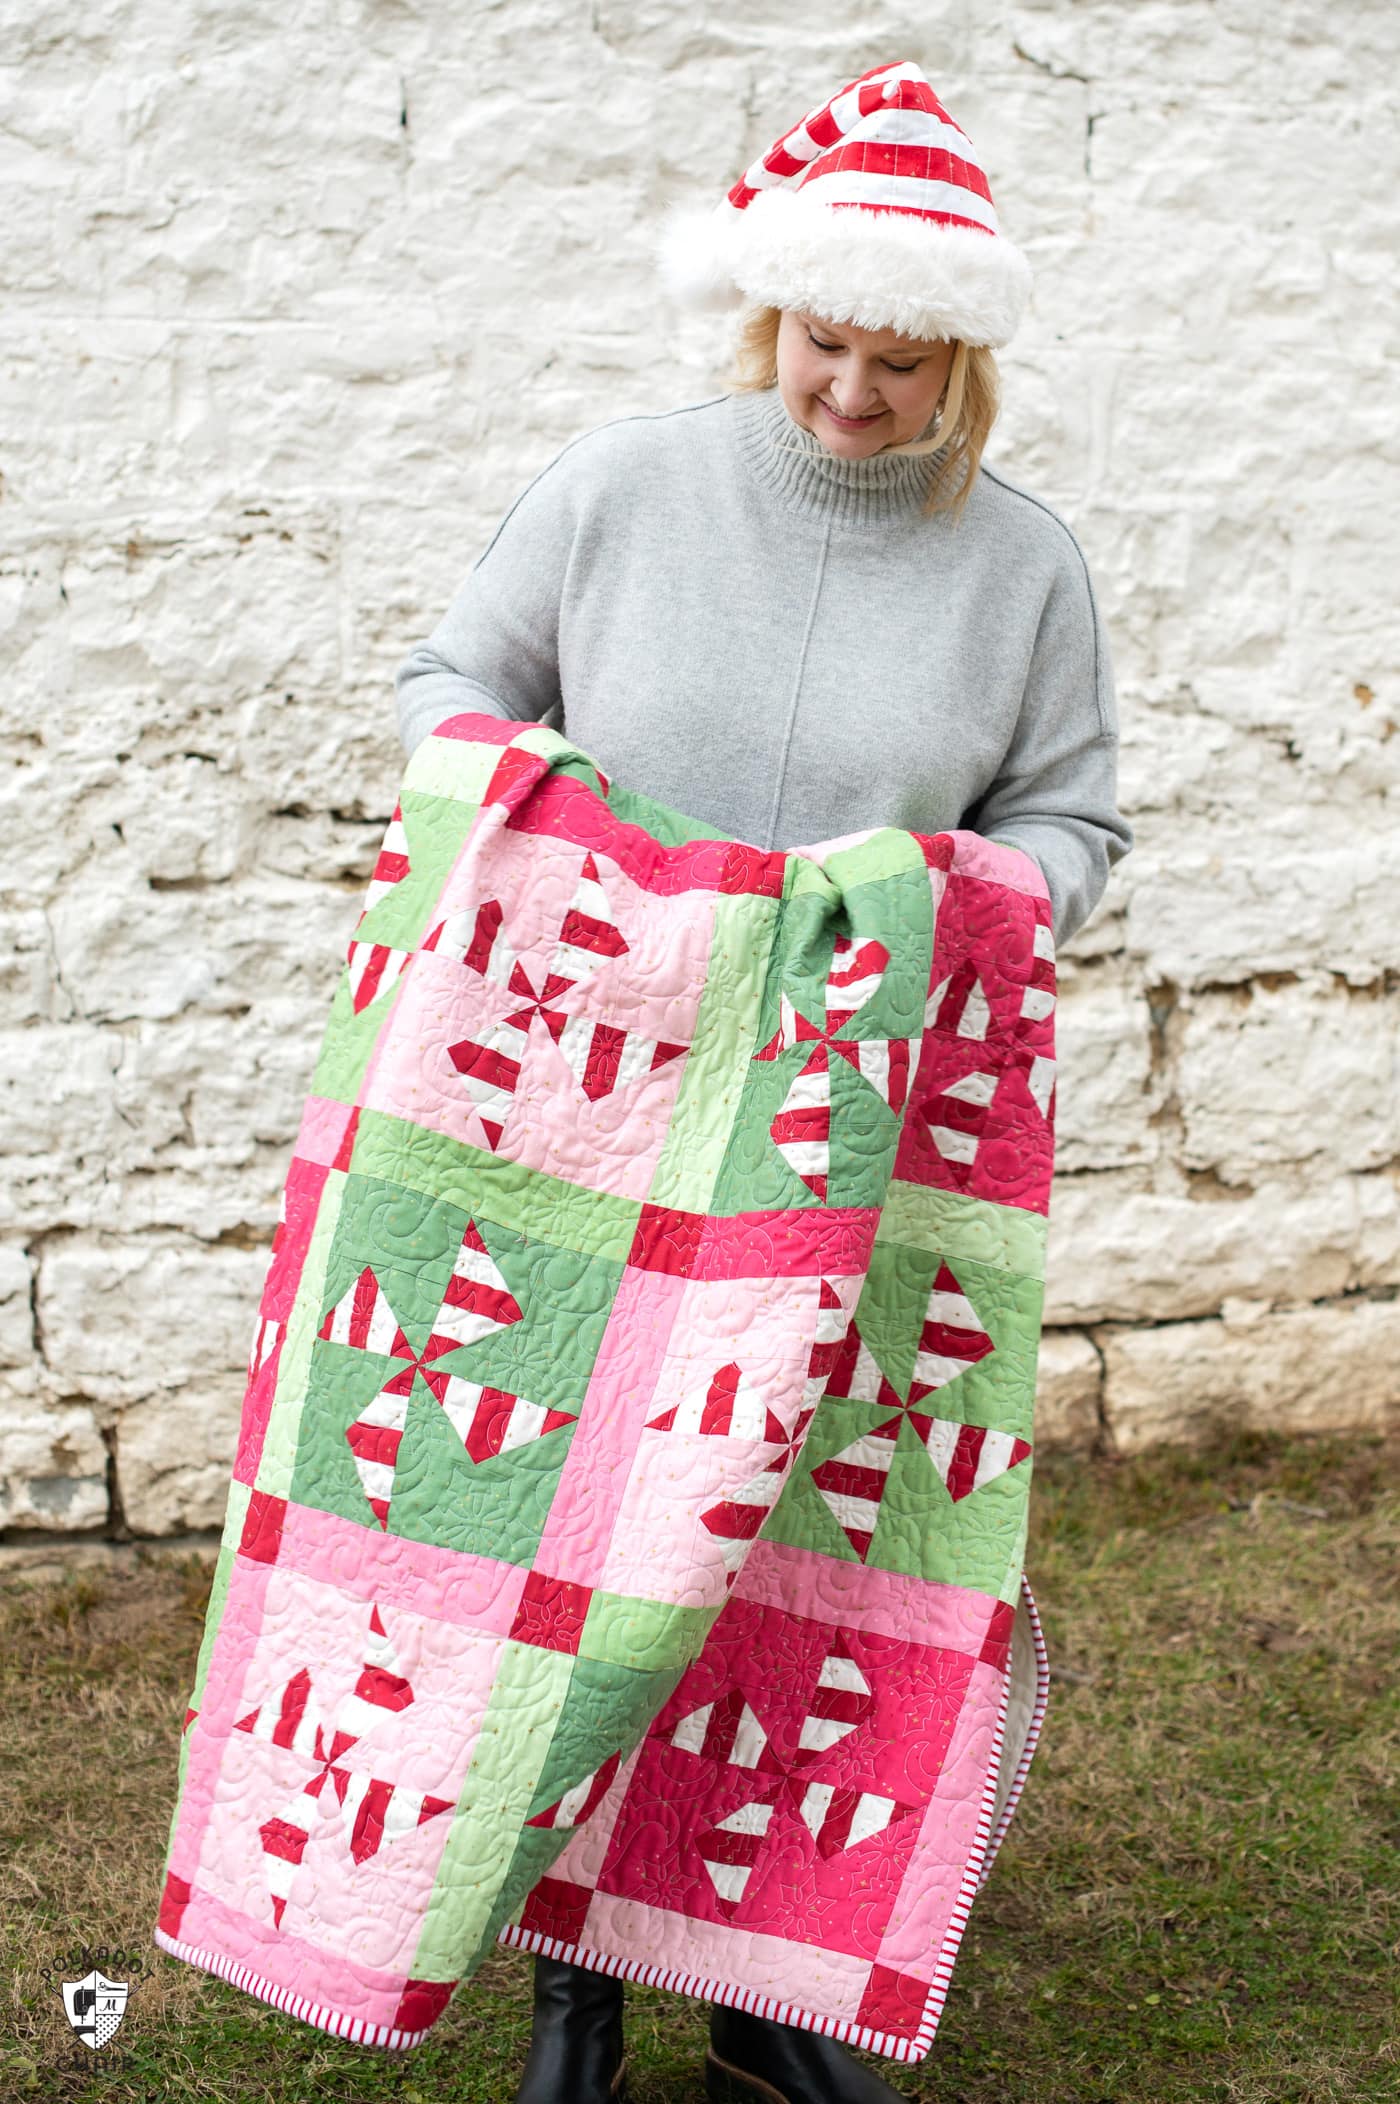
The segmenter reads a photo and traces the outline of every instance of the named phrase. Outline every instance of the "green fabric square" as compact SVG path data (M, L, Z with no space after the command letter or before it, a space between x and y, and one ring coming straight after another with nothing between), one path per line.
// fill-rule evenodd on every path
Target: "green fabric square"
M752 1061L742 1105L715 1188L713 1210L723 1215L757 1209L817 1208L821 1203L772 1138L771 1125L812 1050L810 1042L792 1047L772 1061ZM826 1204L830 1207L876 1207L885 1191L898 1139L898 1121L877 1090L838 1055L829 1056L830 1129Z
M467 825L473 820L491 778L500 761L503 748L430 734L416 746L408 759L402 779L401 801L403 792L409 792L424 800L450 801L461 807Z
M383 1025L399 995L401 980L396 980L391 989L356 1015L354 1010L348 969L343 970L332 999L328 1022L309 1087L309 1094L346 1103L355 1101Z
M463 1956L491 1942L524 1892L505 1893L505 1882L566 1702L576 1661L569 1655L507 1641L505 1645L443 1853L412 1962L414 1978L455 1980L464 1969ZM568 1839L567 1830L553 1835L554 1848L541 1865L545 1869Z
M694 840L727 840L733 837L721 829L711 827L647 796L616 783L611 786L608 801L610 809L623 823L637 825L650 832L661 845L673 848Z
M354 935L356 940L413 950L428 931L444 883L465 841L475 816L474 803L461 802L452 796L413 789L405 782L398 801L408 863L407 871L364 916ZM464 751L460 741L443 741Z
M947 1249L928 1250L877 1239L854 1319L861 1336L901 1400L910 1394L930 1291L945 1272L969 1304L975 1324L991 1341L992 1348L913 1405L924 1414L1030 1437L1044 1290L1042 1281Z
M832 915L832 879L813 863L799 862L774 942L783 968L771 974L759 1027L757 1046L766 1044L780 1024L780 994L785 991L797 1009L818 1025L824 1018L827 984L838 936L882 942L890 956L877 991L861 1008L857 1023L840 1034L855 1038L910 1037L921 1029L932 961L933 905L927 871L920 860L917 868L892 872L877 883L862 881L849 891L840 909ZM833 857L833 863L866 854L864 847Z
M355 1466L355 1457L347 1436L350 1428L372 1404L388 1380L401 1370L403 1363L381 1353L364 1352L318 1339L314 1344L298 1428L298 1445L289 1495L296 1503L335 1513L361 1525L377 1525ZM421 1413L416 1413L418 1383L414 1382L400 1449L406 1461L421 1433Z
M758 1059L782 1028L782 996L817 1030L828 1021L827 990L838 936L883 942L891 958L876 991L836 1034L837 1042L915 1038L921 1028L931 955L932 903L926 869L908 870L860 887L854 909L831 915L832 881L814 864L799 862L772 944L782 968L768 974L741 1096L710 1203L724 1216L751 1210L814 1206L821 1203L774 1141L770 1127L816 1047L813 1038L800 1038L772 1059ZM902 1122L870 1079L839 1051L827 1050L830 1115L826 1204L832 1207L878 1207L887 1191Z
M916 1406L933 1414L1030 1438L1033 1430L1033 1411L1044 1293L1043 1282L959 1256L952 1264L958 1283L996 1348Z
M737 1118L751 1116L747 1101L753 1053L761 1042L758 1033L770 952L781 913L779 900L743 895L718 895L715 904L715 918L705 986L669 1127L652 1179L648 1198L655 1204L696 1212L708 1211ZM719 1211L740 1210L761 1200L748 1199Z
M673 1665L686 1665L697 1656L713 1623L718 1608L696 1609L657 1600L596 1591L591 1598L580 1641L579 1655L643 1670L660 1670Z
M958 1501L950 1497L911 1425L901 1429L875 1536L865 1560L868 1567L885 1569L1011 1598L1024 1556L1032 1461L1031 1456Z
M572 1425L564 1424L475 1460L449 1410L468 1423L486 1388L549 1412L580 1410L620 1278L621 1265L537 1240L390 1180L350 1172L319 1300L318 1328L333 1309L356 1308L363 1323L373 1293L375 1348L339 1337L315 1338L291 1492L298 1500L370 1525L378 1522L348 1434L374 1408L385 1387L412 1378L392 1470L389 1531L521 1564L533 1556L572 1437ZM469 1226L480 1236L504 1292L514 1299L520 1314L464 1346L439 1348L453 1318L445 1299Z
M895 1395L882 1404L827 1395L817 1409L799 1460L762 1529L763 1536L881 1569L985 1590L1000 1597L1023 1552L1031 1456L958 1501L951 1498L915 1428L905 1417L930 1291L946 1268L967 1302L994 1349L908 1405L918 1415L1030 1437L1043 1289L1041 1282L965 1257L878 1241L854 1320L862 1341ZM901 1417L870 1543L861 1557L811 1478L813 1471L866 1434Z
M390 1530L401 1536L521 1566L532 1564L576 1428L570 1422L495 1456L474 1462L421 1376L417 1379L389 1514Z
M961 1500L952 1500L912 1427L906 1421L900 1428L872 1539L862 1558L811 1481L813 1470L867 1432L896 1416L895 1410L829 1398L818 1408L801 1455L761 1531L763 1536L841 1560L1011 1598L1006 1590L1023 1557L1031 1463L1029 1458Z
M885 827L849 847L837 849L826 857L825 866L828 877L848 897L867 884L885 885L891 878L913 876L932 902L932 886L929 868L921 848L907 830Z
M819 1405L798 1457L760 1531L760 1539L782 1542L845 1562L860 1564L861 1559L837 1522L827 1504L810 1480L812 1471L870 1429L891 1417L894 1410L827 1396Z
M399 1118L365 1108L358 1120L351 1166L355 1172L398 1184L404 1189L432 1194L466 1213L479 1213L520 1234L555 1240L585 1254L623 1261L630 1249L641 1209L641 1202L591 1190Z
M475 809L451 797L414 790L405 781L399 801L408 865L407 872L362 915L349 940L359 944L380 944L412 954L425 936L448 873L470 829ZM397 972L390 987L355 1013L347 945L347 962L336 989L311 1084L311 1093L349 1103L357 1096L374 1047L400 993L403 974Z
M1035 1278L1044 1277L1048 1224L1047 1216L957 1192L893 1179L890 1183L876 1236L876 1246L893 1243L946 1254L952 1260L963 1253L987 1264Z
M617 1752L628 1756L642 1736L649 1722L669 1698L687 1668L683 1662L657 1672L644 1672L579 1654L567 1698L527 1816L532 1818L547 1809Z

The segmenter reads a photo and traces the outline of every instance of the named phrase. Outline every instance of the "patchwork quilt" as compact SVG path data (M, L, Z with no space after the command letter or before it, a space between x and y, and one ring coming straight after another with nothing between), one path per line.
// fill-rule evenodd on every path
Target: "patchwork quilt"
M412 754L339 980L290 1165L257 1321L220 1551L180 1751L156 1944L321 2028L386 2049L416 2046L497 1942L546 1953L829 2033L905 2062L928 2052L969 1910L1017 1803L1046 1704L1046 1654L1023 1569L1053 1138L1055 973L1049 895L1033 858L970 832L880 828L781 852L733 840L625 787L554 729L467 712L446 722Z

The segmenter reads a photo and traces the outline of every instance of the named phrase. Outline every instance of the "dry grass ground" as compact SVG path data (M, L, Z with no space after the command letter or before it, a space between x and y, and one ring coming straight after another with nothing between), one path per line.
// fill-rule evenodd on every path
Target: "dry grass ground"
M920 2104L1325 2104L1400 2097L1400 2038L1394 2010L1400 1925L1400 1697L1400 1459L1393 1444L1248 1440L1214 1453L1098 1463L1048 1457L1037 1466L1030 1567L1057 1672L1050 1716L1023 1804L971 1923L939 2040L918 2068L884 2071ZM528 1959L504 1951L463 1991L421 2050L397 2060L335 2041L160 1953L149 1939L174 1788L177 1738L201 1630L210 1567L193 1559L9 1590L4 1594L0 1774L6 2019L0 2039L0 2095L6 2103L336 2099L346 2104L509 2104L528 2035ZM670 1995L628 1990L635 2104L699 2104L705 2009ZM57 1984L84 1943L135 1953L132 2001L117 2040L95 2056L68 2033Z

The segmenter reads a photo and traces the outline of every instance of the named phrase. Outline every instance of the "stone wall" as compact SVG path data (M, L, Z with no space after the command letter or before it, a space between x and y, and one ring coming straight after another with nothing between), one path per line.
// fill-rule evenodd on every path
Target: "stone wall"
M1122 798L1138 837L1095 916L1061 954L1059 1152L1041 1392L1046 1438L1131 1450L1228 1426L1380 1427L1400 1410L1400 866L1397 615L1394 95L1400 14L1383 0L1107 0L1007 6L771 0L738 11L581 1L316 0L306 9L57 3L9 22L0 92L4 306L0 316L0 625L6 659L0 937L0 1302L1 1520L21 1542L47 1532L161 1535L218 1525L276 1201L329 1000L400 771L391 671L439 614L511 497L570 437L613 415L703 398L724 366L725 322L656 312L648 222L673 197L716 197L758 150L842 80L892 57L916 57L985 156L1005 226L1038 272L1033 314L1002 360L1007 403L988 456L1063 512L1086 546L1112 637L1123 727Z

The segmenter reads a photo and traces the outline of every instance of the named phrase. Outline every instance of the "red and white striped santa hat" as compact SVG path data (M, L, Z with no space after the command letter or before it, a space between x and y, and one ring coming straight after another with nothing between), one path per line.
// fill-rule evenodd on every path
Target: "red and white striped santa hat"
M671 294L684 305L721 310L750 299L872 329L892 328L909 337L998 345L1008 342L1023 316L1031 288L1031 270L1023 253L1000 232L988 182L970 140L948 115L918 65L907 61L877 67L849 82L787 131L736 181L716 208L676 204L665 217L655 246L660 273Z

